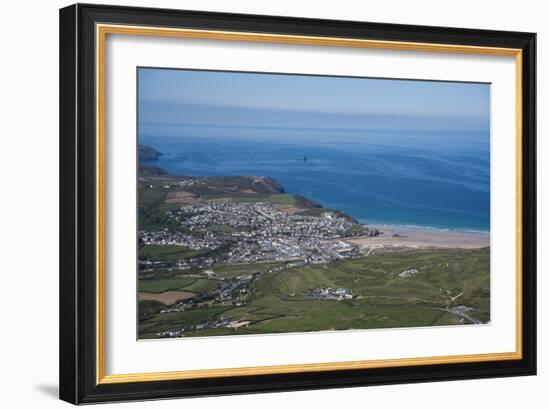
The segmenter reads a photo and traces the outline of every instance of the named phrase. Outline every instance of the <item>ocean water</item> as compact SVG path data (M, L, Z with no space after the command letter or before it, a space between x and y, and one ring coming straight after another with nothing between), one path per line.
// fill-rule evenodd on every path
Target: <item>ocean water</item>
M169 136L152 128L139 136L139 142L154 147L163 154L157 161L151 162L173 174L195 176L230 175L270 176L280 182L288 193L299 194L320 202L324 207L338 209L365 223L423 226L443 229L489 231L490 223L490 146L488 133L476 132L357 130L273 129L182 129L171 132Z

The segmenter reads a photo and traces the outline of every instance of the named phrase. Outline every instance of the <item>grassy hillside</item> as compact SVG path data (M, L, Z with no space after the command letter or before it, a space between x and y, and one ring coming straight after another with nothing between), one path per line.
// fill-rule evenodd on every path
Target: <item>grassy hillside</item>
M212 328L188 332L185 336L196 336L352 329L392 328L458 324L467 323L461 316L452 313L452 307L462 306L473 307L469 316L484 322L489 321L489 248L474 250L449 249L410 250L369 256L354 260L287 269L274 273L266 272L272 264L213 267L217 279L237 274L241 275L257 271L261 273L254 287L254 294L250 303L240 306L229 304L213 304L209 301L199 305L194 311L162 314L162 320L155 315L140 323L140 337L155 337L159 331L176 328L189 316L190 321L201 318L203 322L221 317L237 321L250 321L250 325L238 329L224 328ZM343 287L352 290L353 298L349 300L320 300L308 299L305 295L309 290L326 287ZM218 287L215 280L203 280L211 282L207 284L198 282L182 288L191 291L210 291ZM413 268L418 272L412 277L399 276L402 272Z

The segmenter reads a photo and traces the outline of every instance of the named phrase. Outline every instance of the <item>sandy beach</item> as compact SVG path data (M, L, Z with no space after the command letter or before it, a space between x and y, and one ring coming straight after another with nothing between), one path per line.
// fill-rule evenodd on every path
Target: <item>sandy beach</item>
M490 234L487 232L475 232L444 230L420 227L388 225L368 225L371 230L377 229L384 233L374 237L359 237L345 240L363 247L373 248L388 247L400 247L423 248L429 247L448 248L461 248L468 249L488 247L490 244Z

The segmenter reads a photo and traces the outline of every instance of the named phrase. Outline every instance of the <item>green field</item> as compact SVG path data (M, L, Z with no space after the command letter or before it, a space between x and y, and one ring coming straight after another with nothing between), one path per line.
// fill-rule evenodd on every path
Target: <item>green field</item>
M279 263L275 262L261 262L263 263L247 264L221 265L213 267L214 268L210 269L216 273L216 277L220 277L224 278L233 277L252 274L256 272L267 273L270 268Z
M158 314L151 318L143 322L141 322L139 326L140 338L154 338L156 333L160 331L164 331L191 324L197 324L203 321L217 316L227 310L227 308L221 307L215 307L217 308L197 309L183 312L179 312L164 314Z
M235 229L231 226L223 224L210 224L205 230L210 231L216 233L231 233L235 231Z
M473 307L468 316L484 322L489 321L489 248L472 250L448 249L411 250L378 254L351 260L282 270L274 273L266 272L276 263L262 263L212 267L216 279L197 279L183 288L188 291L206 294L216 289L225 279L259 272L260 276L253 286L253 296L249 303L240 306L228 304L204 303L195 310L174 313L154 315L140 323L140 337L155 337L158 332L190 323L207 322L221 316L234 321L247 321L250 325L238 329L226 328L212 328L187 332L185 336L197 336L355 329L388 328L462 324L469 323L457 315L446 310L459 306ZM347 288L353 292L353 298L347 301L307 299L305 295L309 290L326 287ZM400 272L414 268L419 272L411 277L399 277ZM159 280L165 288L173 280Z
M159 293L170 290L178 290L195 283L196 279L190 278L184 279L169 279L147 280L139 280L139 291L153 293ZM193 292L193 290L189 290L185 290Z
M152 259L156 261L176 261L179 259L191 257L201 254L206 253L203 251L191 250L181 246L176 246L168 245L164 246L156 245L148 245L140 248L139 255L140 259Z
M183 288L186 292L187 291L195 293L206 294L210 293L214 291L221 285L220 281L212 279L197 279L192 283Z

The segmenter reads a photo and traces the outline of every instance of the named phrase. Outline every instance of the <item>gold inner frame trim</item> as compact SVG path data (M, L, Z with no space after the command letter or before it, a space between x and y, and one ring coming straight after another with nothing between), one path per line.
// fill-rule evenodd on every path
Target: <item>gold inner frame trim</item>
M96 384L103 384L212 378L223 377L312 372L441 364L517 360L522 358L522 140L522 49L462 45L374 40L346 38L289 35L243 32L106 24L96 24L96 209ZM105 168L105 44L107 34L166 37L234 41L361 48L424 52L462 53L515 57L516 73L516 273L516 349L512 352L373 360L249 367L123 374L105 374L105 367Z

